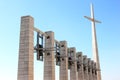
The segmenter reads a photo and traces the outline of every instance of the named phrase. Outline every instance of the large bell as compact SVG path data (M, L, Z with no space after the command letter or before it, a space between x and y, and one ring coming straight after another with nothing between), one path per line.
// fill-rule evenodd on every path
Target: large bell
M79 61L77 61L77 70L81 69L80 68L80 66L81 66Z
M39 60L43 61L43 48L42 50L43 47L44 46L39 44L37 47L37 60Z
M71 57L69 57L68 60L68 69L70 69L73 63L74 65L74 62L73 62Z
M61 62L60 57L60 53L58 52L56 52L56 65L60 65L60 60Z

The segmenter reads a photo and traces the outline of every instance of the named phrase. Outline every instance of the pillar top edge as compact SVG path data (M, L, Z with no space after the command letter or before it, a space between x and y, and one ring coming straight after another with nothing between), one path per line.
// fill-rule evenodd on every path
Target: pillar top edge
M91 62L94 62L94 60L91 60Z
M77 52L77 54L82 54L82 52Z
M67 41L66 40L62 40L59 42L63 42L67 43Z
M52 31L47 31L44 33L53 33L51 32L55 33Z
M91 61L91 58L86 58L90 61Z
M87 58L87 55L83 55L84 58Z
M21 16L21 18L24 18L29 17L34 18L30 15L25 15L27 16Z
M77 51L76 56L82 56L82 52L78 52Z
M69 49L77 49L74 47L69 47Z

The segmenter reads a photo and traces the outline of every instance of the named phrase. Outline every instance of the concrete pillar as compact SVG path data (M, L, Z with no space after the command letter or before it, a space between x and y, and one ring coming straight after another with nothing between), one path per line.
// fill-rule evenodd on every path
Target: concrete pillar
M97 76L98 72L97 69L97 65L95 61L94 65L95 73L95 80L98 80L98 74Z
M88 61L87 56L83 56L83 60L84 68L84 80L89 80L88 71Z
M94 80L94 61L92 59L91 63L91 67L92 75L92 80Z
M33 62L34 58L33 60L34 56L33 57L34 52L33 54L34 48L33 44L34 40L33 42L34 38L33 40L34 32L33 34L34 21L32 17L30 16L25 16L21 17L21 23L20 32L20 36L19 51L19 56L18 69L18 73L17 80L34 80L34 78L33 71L34 73L33 68L34 60Z
M80 65L80 69L78 71L78 80L84 80L84 74L83 63L83 59L82 52L78 52L77 55L79 61L81 66Z
M77 73L77 65L75 59L76 61L76 50L73 46L71 49L70 47L70 51L72 58L73 62L75 62L71 65L70 72L70 80L77 80L77 76L78 78Z
M67 42L65 41L60 41L60 53L62 57L61 59L60 72L60 80L68 80L68 63L67 50Z
M45 37L45 47L46 49L44 57L44 80L55 80L55 66L54 59L55 61L54 57L54 53L53 48L54 50L53 46L54 48L54 33L51 31L47 32L44 32L48 35ZM51 50L50 51L50 49L51 49Z
M97 80L96 69L96 63L94 61L92 65L92 70L93 80Z
M89 80L93 80L92 77L92 66L91 63L92 65L91 61L92 62L90 58L88 58L88 70Z

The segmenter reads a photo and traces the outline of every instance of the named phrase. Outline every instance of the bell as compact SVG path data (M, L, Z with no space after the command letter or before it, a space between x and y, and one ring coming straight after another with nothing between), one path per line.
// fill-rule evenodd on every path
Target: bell
M86 67L84 65L84 71L86 71Z
M39 49L44 47L42 46L44 45L40 45L40 43L37 48L37 60L39 60L43 61L43 49Z
M88 68L88 72L90 72L90 68Z
M57 57L56 60L56 65L59 65L60 67L60 58Z
M60 55L60 53L58 52L55 53L58 55Z

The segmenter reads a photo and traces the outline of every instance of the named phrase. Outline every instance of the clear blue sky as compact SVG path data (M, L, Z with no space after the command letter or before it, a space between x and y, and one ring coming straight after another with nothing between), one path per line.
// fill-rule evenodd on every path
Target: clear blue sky
M118 0L13 0L15 1L9 0L0 0L0 80L17 80L18 55L19 42L20 26L20 18L21 16L30 15L34 17L35 21L35 26L43 31L47 31L51 30L55 32L55 38L58 40L64 40L68 41L68 46L71 47L76 47L77 51L81 51L87 56L92 58L92 53L91 34L91 24L86 18L85 20L83 16L90 16L90 5L91 1L94 4L95 14L96 19L102 21L102 24L96 24L97 36L99 51L100 60L102 73L102 80L120 80L120 69L119 71L120 65L120 14L120 1ZM35 55L34 65L35 69L34 71L35 75L34 76L34 80L43 80L43 62L36 61L36 57ZM59 73L59 69L57 66L56 68L56 78L58 78ZM60 79L55 79L58 80Z

